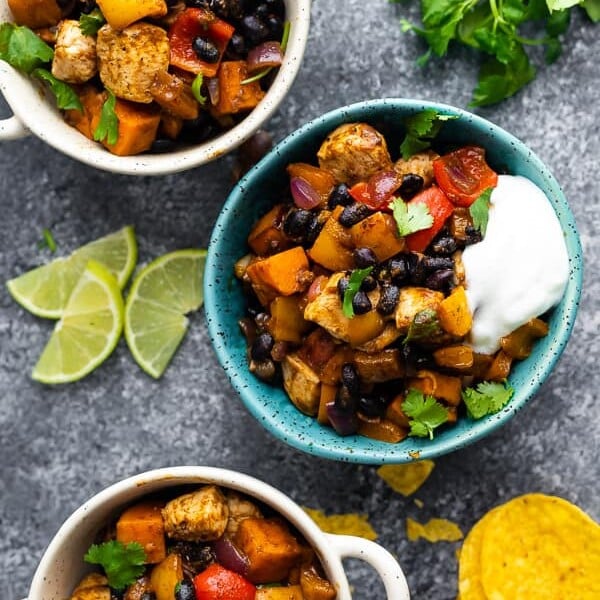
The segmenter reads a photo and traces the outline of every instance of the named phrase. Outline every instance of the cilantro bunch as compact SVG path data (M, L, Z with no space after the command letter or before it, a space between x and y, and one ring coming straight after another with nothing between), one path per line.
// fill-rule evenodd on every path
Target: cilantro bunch
M536 77L536 67L531 63L527 48L536 46L544 48L546 64L551 64L558 59L562 51L561 36L568 30L573 5L580 5L592 21L600 22L600 0L421 0L421 12L422 26L417 26L404 19L401 22L403 31L413 31L426 40L429 46L427 52L419 58L418 63L423 66L433 55L440 57L446 56L451 41L473 48L485 57L480 68L478 83L473 92L471 107L495 104L513 95ZM533 30L539 33L534 37L528 37L522 34L522 29ZM404 0L389 0L396 3Z

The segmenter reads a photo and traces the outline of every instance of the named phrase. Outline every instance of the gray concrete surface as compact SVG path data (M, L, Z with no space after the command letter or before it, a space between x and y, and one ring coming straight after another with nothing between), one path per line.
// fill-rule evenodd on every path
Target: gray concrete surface
M400 558L415 599L446 600L456 597L456 543L408 542L405 532L405 518L446 517L466 530L493 505L522 493L537 491L564 496L600 520L600 410L598 402L600 345L598 341L600 284L598 224L600 132L600 27L577 15L570 27L562 57L553 67L541 69L536 80L513 99L479 112L529 144L550 167L563 187L578 221L586 258L585 289L573 337L556 369L535 400L505 427L471 447L437 460L433 474L417 495L424 507L393 493L376 475L375 468L329 462L298 453L273 438L252 419L235 396L210 347L202 313L193 316L190 331L170 368L158 383L148 378L135 364L123 342L104 366L78 384L48 388L32 381L29 376L52 325L29 314L14 303L2 287L0 297L0 599L22 599L47 542L72 510L107 484L148 468L178 464L207 464L233 468L258 476L282 489L301 504L332 512L367 512L381 543ZM115 176L80 165L32 138L0 145L0 279L6 280L50 257L37 246L43 227L50 228L63 252L129 223L136 227L142 263L172 249L207 245L213 222L230 187L231 157L184 174L155 178ZM424 48L413 36L400 33L399 16L417 17L416 2L396 6L384 0L314 1L311 33L303 67L291 94L268 127L277 141L307 120L344 103L385 96L401 96L437 100L466 107L476 75L476 60L466 52L453 50L447 60L419 69L413 64ZM356 598L383 599L383 590L371 570L357 561L347 563Z

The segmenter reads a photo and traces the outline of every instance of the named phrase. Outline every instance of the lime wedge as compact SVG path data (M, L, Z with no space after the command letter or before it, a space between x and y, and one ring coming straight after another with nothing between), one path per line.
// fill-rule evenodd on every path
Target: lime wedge
M56 324L52 334L32 374L33 379L50 384L71 382L82 378L102 363L111 353L116 346L122 332L124 307L120 289L115 278L106 267L96 261L90 260L72 291L65 307L61 318Z
M203 301L202 283L206 253L205 249L189 249L172 252L156 259L142 270L134 279L125 305L125 338L134 358L141 368L154 378L160 378L187 331L189 322L185 315L200 308Z
M124 287L137 261L137 246L133 227L127 226L118 231L87 244L74 251L70 256L56 259L7 282L7 288L15 300L26 309L37 316L56 319L60 318L72 292L89 260L94 260L103 264L116 278L120 289Z

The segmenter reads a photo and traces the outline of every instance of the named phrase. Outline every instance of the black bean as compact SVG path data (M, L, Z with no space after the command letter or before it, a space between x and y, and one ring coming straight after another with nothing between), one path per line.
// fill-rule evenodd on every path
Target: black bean
M156 138L153 142L149 150L150 153L159 154L173 151L177 147L177 143L173 140L168 138Z
M119 590L111 589L110 592L110 600L123 600L124 594L124 590Z
M402 343L401 350L404 359L407 377L414 377L419 370L427 369L433 366L434 362L431 356L423 350L411 343Z
M195 588L192 580L188 578L185 578L177 584L175 588L175 600L196 600Z
M342 384L346 387L349 393L354 396L358 395L360 388L360 379L357 371L355 367L352 363L343 363L341 371L341 380Z
M253 44L258 44L269 37L269 29L265 23L260 18L255 15L247 15L242 18L241 23L242 30L248 40Z
M390 277L396 284L400 285L408 279L410 273L409 254L402 254L391 258L388 262L387 267Z
M156 600L156 595L152 592L144 592L141 597L141 600Z
M379 313L385 316L392 314L394 312L399 299L399 288L394 285L388 284L383 286L379 300L376 309Z
M184 120L181 132L178 140L183 141L197 143L203 141L216 134L220 129L217 123L212 119L207 111L200 111L199 115L196 119Z
M257 334L257 330L256 325L254 320L249 317L244 317L238 321L238 325L248 344L252 344L255 339Z
M448 256L454 253L457 249L457 245L456 240L450 236L442 236L433 241L430 247L431 251L436 254L441 255Z
M341 385L336 395L335 404L340 408L347 411L352 413L356 411L357 401L355 395L352 394L346 385Z
M324 225L324 223L319 222L318 218L314 218L312 222L308 226L306 234L301 244L306 247L310 247L315 241Z
M328 200L328 208L332 210L338 205L347 206L353 203L353 199L348 190L348 185L341 183L334 187L332 191Z
M252 344L251 349L251 358L256 361L262 361L270 358L270 354L274 344L274 340L270 333L265 332L258 335Z
M424 283L425 287L435 290L442 290L447 289L448 285L452 282L454 277L454 273L453 269L441 269L433 272L425 279Z
M263 19L270 32L270 36L278 40L280 40L283 34L283 20L278 16L272 13L270 13Z
M353 310L356 315L359 315L367 313L372 309L372 305L370 300L367 294L362 291L358 291L354 296L352 300L352 304Z
M249 370L253 373L260 379L267 382L272 381L274 378L276 373L276 369L274 361L270 359L259 361L252 360L250 361Z
M311 224L316 218L314 214L307 210L301 209L292 209L287 215L284 221L283 228L285 234L293 238L302 238L306 235Z
M425 255L422 259L423 268L427 271L433 271L441 269L453 269L454 265L453 259L448 257L434 257Z
M358 268L365 268L377 265L377 257L373 251L373 250L367 247L358 247L353 252L353 256L355 263Z
M341 225L347 228L351 227L367 217L371 212L369 208L363 203L353 203L345 207L339 217L338 220Z
M244 57L247 53L247 49L245 41L243 36L239 32L234 32L231 38L227 47L228 54L232 54L238 57Z
M416 174L410 173L403 176L401 184L398 192L404 201L411 199L419 192L423 189L424 181L422 177Z
M387 401L384 396L376 394L377 395L369 395L361 396L358 401L358 411L369 417L382 417L385 413L387 406Z
M421 256L416 253L407 254L408 259L408 263L409 277L412 284L418 285L422 283L424 278L425 272L424 266L422 261Z
M82 5L80 9L82 13L87 14L88 14L97 7L96 5L96 1L94 0L80 0L80 4Z
M374 290L377 286L378 284L376 278L371 275L367 275L362 281L361 283L360 290L367 292Z
M192 42L192 48L199 59L207 63L215 63L219 60L220 54L218 49L213 42L200 36L196 36Z
M465 241L465 245L471 245L479 242L483 239L480 231L469 225L465 229L466 238Z
M270 11L276 14L281 17L283 17L285 13L285 8L283 0L265 0L265 4L269 7Z
M349 284L349 277L347 276L343 276L338 280L337 285L337 290L341 301L343 302L344 296Z

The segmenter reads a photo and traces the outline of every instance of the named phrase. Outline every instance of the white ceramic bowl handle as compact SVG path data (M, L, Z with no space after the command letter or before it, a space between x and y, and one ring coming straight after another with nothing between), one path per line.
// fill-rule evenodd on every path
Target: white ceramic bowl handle
M346 558L356 558L364 561L371 565L379 574L384 584L388 600L410 600L410 594L408 585L401 567L392 555L380 545L366 539L353 536L326 534L333 549L337 552L341 559Z
M0 120L0 141L5 141L18 139L29 135L29 131L17 117L13 115L13 116Z

